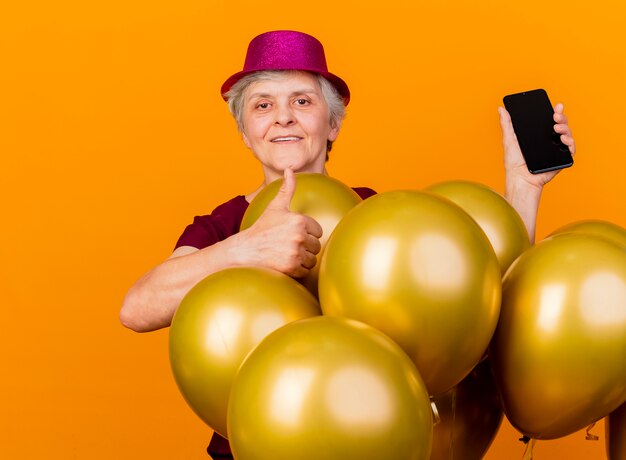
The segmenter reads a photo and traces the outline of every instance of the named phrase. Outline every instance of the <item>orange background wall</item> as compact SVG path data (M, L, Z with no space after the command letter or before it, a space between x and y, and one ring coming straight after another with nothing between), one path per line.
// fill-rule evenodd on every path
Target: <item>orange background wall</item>
M281 28L301 29L318 37L325 45L330 68L348 82L354 96L329 166L332 175L352 185L369 185L380 191L423 187L438 181L461 178L482 182L502 191L503 175L497 108L504 94L544 86L554 101L564 101L579 147L576 164L547 187L539 215L538 238L568 222L589 218L606 219L626 227L624 108L626 104L626 51L623 21L626 11L622 1L567 2L480 0L385 1L325 0L291 3L223 0L127 1L28 0L4 3L0 10L0 188L1 204L0 287L2 312L0 402L0 459L201 459L211 431L186 407L174 384L167 357L167 330L140 336L121 327L117 314L126 290L142 273L169 255L180 232L195 214L202 214L236 194L253 190L261 180L261 171L243 145L218 91L223 79L241 68L248 40L260 32ZM599 427L600 442L585 441L583 431L559 440L538 442L535 458L604 459L604 431ZM521 458L523 449L514 430L505 423L487 458L493 459Z

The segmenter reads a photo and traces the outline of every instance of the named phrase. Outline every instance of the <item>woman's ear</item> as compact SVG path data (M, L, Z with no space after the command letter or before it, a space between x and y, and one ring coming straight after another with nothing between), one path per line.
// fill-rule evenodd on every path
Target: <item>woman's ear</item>
M245 145L250 149L251 149L251 145L244 131L241 131L242 139Z
M332 120L331 118L331 130L329 131L328 138L329 141L334 142L338 136L341 127L341 123L340 121Z

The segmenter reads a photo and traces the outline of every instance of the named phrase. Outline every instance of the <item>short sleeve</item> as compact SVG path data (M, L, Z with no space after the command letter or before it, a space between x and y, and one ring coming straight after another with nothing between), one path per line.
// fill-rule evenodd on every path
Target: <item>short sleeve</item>
M240 195L221 205L216 208L208 215L194 217L193 222L187 226L177 241L175 248L183 246L189 246L201 249L209 246L225 239L239 232L241 221L248 206L244 196Z

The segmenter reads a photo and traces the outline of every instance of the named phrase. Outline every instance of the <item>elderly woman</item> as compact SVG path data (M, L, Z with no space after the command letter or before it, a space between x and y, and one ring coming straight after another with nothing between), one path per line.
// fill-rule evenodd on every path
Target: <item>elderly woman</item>
M197 217L183 232L171 256L148 272L130 288L120 314L123 325L136 331L150 331L168 326L183 297L200 280L212 273L232 266L262 266L274 269L297 278L305 276L315 264L322 232L320 225L310 217L290 212L289 204L295 188L294 172L326 173L325 166L333 141L337 138L350 96L349 89L344 81L327 70L323 46L314 37L295 31L272 31L254 38L249 46L243 70L230 77L222 87L222 94L236 120L244 142L261 164L265 181L255 190L245 196L240 195L217 207L210 215ZM555 176L556 172L531 175L526 167L507 112L500 108L506 175L506 197L524 220L532 241L539 202L543 186ZM239 226L248 204L264 186L281 177L285 178L283 187L254 225L240 233ZM558 104L555 109L555 129L573 154L575 147L562 105ZM229 454L227 443L215 434L209 452L216 457ZM376 193L366 188L354 188L363 199Z

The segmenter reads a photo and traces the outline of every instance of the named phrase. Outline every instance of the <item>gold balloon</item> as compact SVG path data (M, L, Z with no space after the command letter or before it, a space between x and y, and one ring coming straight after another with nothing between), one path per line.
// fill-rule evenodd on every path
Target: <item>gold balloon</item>
M507 417L518 430L534 439L553 439L567 435L585 427L608 414L626 400L626 250L604 239L581 234L564 234L545 240L527 251L516 260L503 279L503 296L500 320L490 348L490 357Z
M318 262L308 275L299 280L312 293L317 297L318 289L318 281L319 263L329 237L338 223L349 210L362 201L360 197L354 190L337 180L323 174L305 173L297 173L296 178L296 189L290 205L290 211L306 215L316 220L322 226L323 234L320 240L322 248L317 257ZM254 224L277 194L283 182L283 178L269 184L253 199L245 213L241 225L241 230L247 229Z
M385 335L365 324L343 318L317 317L295 322L277 330L260 343L242 364L233 384L228 410L228 429L233 455L239 460L272 460L277 459L324 460L414 460L429 459L432 434L432 412L426 389L414 365L402 350Z
M626 402L617 409L612 412L605 420L606 444L607 460L626 460Z
M371 325L387 334L400 345L415 363L431 395L441 394L460 382L481 359L490 341L498 320L501 291L501 274L496 256L485 234L471 217L451 201L429 193L413 191L400 191L381 194L365 200L344 217L329 240L320 269L320 303L324 314L353 318Z
M500 400L488 359L479 363L463 381L444 394L433 399L440 418L439 423L435 424L433 434L433 447L430 460L472 460L481 459L487 451L496 435L501 423L503 416Z
M184 298L174 316L170 330L169 354L172 370L180 391L189 405L201 419L222 436L226 436L226 411L232 381L243 359L263 338L276 329L292 321L321 314L318 303L304 287L289 277L273 270L258 268L232 268L212 274L197 284Z
M561 234L573 233L597 236L605 238L626 249L626 229L623 228L613 223L599 220L585 220L568 224L560 228L551 234L550 236Z
M450 181L429 186L426 190L448 198L465 210L479 225L488 237L495 251L503 274L518 256L530 246L530 240L525 225L516 210L499 194L485 185L472 182L460 181Z

